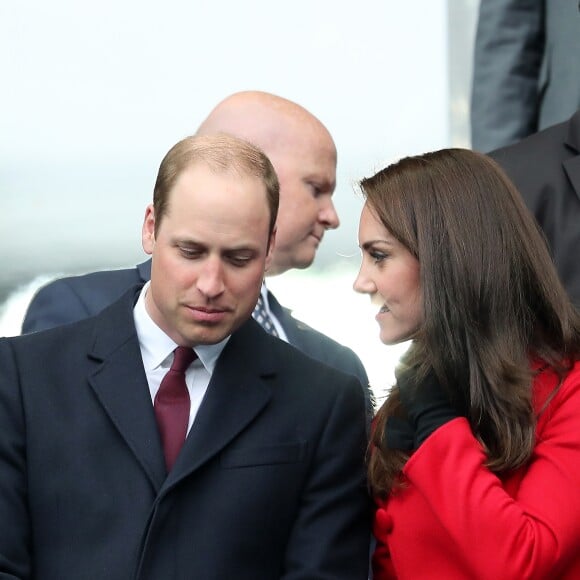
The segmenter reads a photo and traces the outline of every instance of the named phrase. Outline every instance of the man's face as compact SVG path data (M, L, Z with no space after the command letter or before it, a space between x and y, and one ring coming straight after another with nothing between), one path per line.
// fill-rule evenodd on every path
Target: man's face
M179 345L188 346L217 343L233 332L250 317L259 293L265 270L270 261L273 242L269 245L268 235L270 215L263 183L257 178L230 172L213 173L205 164L196 164L185 170L178 178L169 196L167 211L162 217L155 236L155 217L152 204L147 208L143 227L142 238L144 250L152 256L151 284L146 297L146 308L153 321Z
M280 186L280 203L277 222L277 237L276 250L268 274L279 274L292 268L304 269L311 265L315 257L316 252L326 230L337 228L339 224L339 219L332 200L336 177L336 152L334 144L327 134L320 131L312 131L288 140L274 151L268 153L278 175Z

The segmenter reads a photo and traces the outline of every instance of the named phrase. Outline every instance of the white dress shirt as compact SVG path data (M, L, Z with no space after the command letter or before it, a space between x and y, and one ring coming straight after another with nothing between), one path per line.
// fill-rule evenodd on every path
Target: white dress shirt
M143 362L151 397L153 403L161 382L173 362L173 352L178 345L158 327L148 314L145 304L145 297L151 282L147 282L142 289L133 312L134 320ZM190 398L190 412L187 433L190 430L208 387L212 375L218 358L229 339L229 335L219 343L212 345L199 345L194 348L197 357L187 370L185 374L185 379Z

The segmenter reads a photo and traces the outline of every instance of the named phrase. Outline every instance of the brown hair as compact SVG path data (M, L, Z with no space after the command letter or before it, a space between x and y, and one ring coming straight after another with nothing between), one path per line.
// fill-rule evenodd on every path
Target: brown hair
M515 187L496 163L484 155L464 149L447 149L404 159L361 181L360 185L369 208L394 237L419 260L424 322L397 370L398 377L405 373L425 374L432 369L454 403L468 419L473 432L483 445L492 471L499 473L518 467L529 459L534 445L535 418L532 407L532 376L530 357L538 358L555 369L561 377L580 356L580 320L560 282L542 234ZM370 448L369 475L372 491L379 496L388 495L409 455L387 448L382 441L389 416L403 414L396 385L377 414Z
M156 234L167 209L169 195L179 175L186 169L198 163L203 163L215 172L234 171L241 175L256 177L262 180L266 191L266 197L270 212L269 236L273 231L277 216L279 201L279 185L276 173L268 157L257 147L244 140L225 134L213 134L215 135L191 136L180 141L171 148L162 160L155 183L153 201L155 216L155 232Z

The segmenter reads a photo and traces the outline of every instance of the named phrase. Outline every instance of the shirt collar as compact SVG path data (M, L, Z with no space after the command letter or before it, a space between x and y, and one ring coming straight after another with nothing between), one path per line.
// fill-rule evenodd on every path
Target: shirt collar
M150 285L149 281L143 286L133 312L134 320L143 360L145 370L152 370L161 366L169 368L171 360L170 356L178 345L152 320L145 307L145 297ZM211 375L219 357L230 337L228 336L217 344L205 345L199 345L193 348L198 358Z

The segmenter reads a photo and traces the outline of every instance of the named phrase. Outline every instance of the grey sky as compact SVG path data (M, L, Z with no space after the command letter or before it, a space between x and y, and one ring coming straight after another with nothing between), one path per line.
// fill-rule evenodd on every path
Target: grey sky
M0 214L3 242L0 246L0 261L3 265L3 294L15 285L25 283L37 274L74 272L113 266L131 265L143 259L139 235L144 206L149 202L158 164L169 146L193 130L215 103L229 93L245 89L261 89L292 98L318 115L334 135L339 153L337 204L343 226L326 237L315 265L321 266L356 252L356 233L360 200L353 192L351 184L394 158L450 145L447 3L443 0L362 0L356 3L339 0L276 2L269 0L192 0L188 1L112 0L90 3L71 0L0 2L0 68L3 73L2 106L0 110Z

